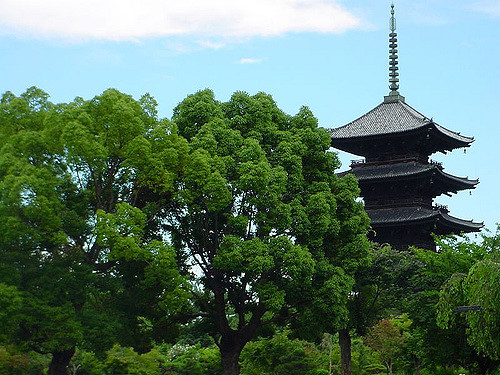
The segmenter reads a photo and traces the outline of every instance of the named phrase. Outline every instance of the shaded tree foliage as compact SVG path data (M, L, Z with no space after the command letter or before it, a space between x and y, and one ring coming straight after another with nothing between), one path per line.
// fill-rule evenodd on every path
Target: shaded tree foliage
M475 245L482 257L466 270L452 275L443 285L437 307L438 313L438 324L443 328L457 329L466 325L467 340L480 356L486 357L478 363L482 373L500 366L500 236L500 230L498 227L495 236L484 236L481 244ZM456 313L457 306L480 306L481 310L464 313Z

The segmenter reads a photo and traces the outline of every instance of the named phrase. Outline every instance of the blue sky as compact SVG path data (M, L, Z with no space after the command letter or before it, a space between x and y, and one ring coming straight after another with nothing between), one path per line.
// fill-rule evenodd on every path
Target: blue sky
M11 91L18 95L34 84L49 93L53 102L67 102L78 96L89 99L111 86L138 98L147 91L158 100L160 116L169 118L176 104L189 94L208 87L212 89L219 100L226 101L234 91L246 91L251 94L261 91L271 94L284 111L294 115L303 104L309 106L323 127L337 127L357 118L381 102L388 91L388 33L390 1L382 0L140 0L0 0L0 45L2 52L0 75L0 92ZM447 173L481 179L473 193L462 192L452 197L439 197L436 202L448 205L454 216L484 222L492 230L500 219L499 179L500 132L500 0L395 0L399 47L400 91L409 104L441 125L477 139L466 153L459 149L445 156L438 154L432 158L443 162ZM353 156L342 154L345 170Z

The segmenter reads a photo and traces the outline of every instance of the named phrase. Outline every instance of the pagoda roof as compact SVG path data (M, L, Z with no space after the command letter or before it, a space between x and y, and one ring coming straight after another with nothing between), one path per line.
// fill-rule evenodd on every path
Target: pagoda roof
M371 220L372 225L377 226L386 226L415 224L421 222L433 221L442 228L452 229L446 232L451 233L455 231L472 232L480 231L484 224L482 223L457 218L448 214L446 210L435 207L410 206L412 207L398 207L366 210Z
M472 189L479 183L478 179L472 180L465 177L458 177L444 172L440 164L434 162L426 164L413 161L400 163L377 165L360 165L347 171L341 173L340 175L344 175L351 172L360 182L378 180L397 178L407 178L416 177L427 174L436 175L444 180L452 183L456 186L457 184L459 190L464 189Z
M386 100L365 114L343 126L336 128L330 130L331 139L345 139L371 137L392 134L403 133L423 128L429 127L433 128L447 138L452 138L454 141L466 146L473 142L473 137L467 137L438 125L433 120L428 118L409 105L402 99L392 100Z

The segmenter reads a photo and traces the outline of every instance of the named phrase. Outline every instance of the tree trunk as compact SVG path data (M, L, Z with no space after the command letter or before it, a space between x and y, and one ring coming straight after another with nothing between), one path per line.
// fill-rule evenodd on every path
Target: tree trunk
M351 340L350 333L348 329L340 329L339 332L339 340L341 360L341 375L351 375Z
M75 352L75 347L67 350L61 351L57 351L52 353L52 358L49 367L48 371L48 375L68 375L68 367L71 360Z
M245 345L249 340L247 339L245 340L242 333L237 331L230 331L225 334L221 338L219 345L222 363L222 375L239 375L239 358L242 350Z
M484 356L480 354L475 356L481 375L485 375L489 373L490 371L494 370L500 366L500 360L493 360Z
M239 375L239 359L241 351L235 347L235 350L229 351L221 351L222 365L223 369L222 371L222 375Z
M414 370L414 375L420 375L420 366L421 368L420 358L418 356L414 355L413 354Z

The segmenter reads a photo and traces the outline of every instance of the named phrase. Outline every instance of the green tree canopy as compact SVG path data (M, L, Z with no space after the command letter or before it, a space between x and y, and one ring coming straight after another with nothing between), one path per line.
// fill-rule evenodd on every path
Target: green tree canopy
M197 316L196 325L212 335L220 349L225 374L237 374L240 351L263 328L287 323L296 336L315 338L325 331L334 332L347 317L346 301L352 290L355 272L369 261L366 232L370 223L361 203L356 200L360 192L353 176L339 178L334 173L340 162L330 150L330 137L305 106L293 117L282 112L270 96L262 93L252 96L237 91L227 103L217 102L210 90L199 91L176 106L172 122L157 118L156 101L147 94L138 101L112 88L90 100L79 98L68 104L51 104L45 92L33 87L19 97L7 92L0 101L0 260L0 303L6 307L2 319L16 316L0 333L6 340L52 356L49 374L62 374L77 347L102 353L115 342L145 351L154 339L167 339L176 333L169 318L182 312L187 317ZM188 292L193 300L188 307Z
M324 331L332 332L347 315L346 302L353 285L353 275L359 266L367 263L369 246L365 236L369 221L361 203L355 201L360 192L353 176L338 178L334 172L339 165L336 155L330 152L330 138L326 131L317 127L317 122L310 110L304 107L294 116L287 115L280 110L270 96L262 93L252 96L242 92L235 93L227 103L217 102L210 90L204 90L188 97L175 108L173 120L182 136L189 140L189 151L186 163L175 184L175 194L166 212L165 228L171 233L176 248L184 254L186 268L190 269L195 285L193 295L208 329L220 347L225 374L237 374L238 357L245 344L255 336L259 328L271 324L289 322L297 334L312 337Z
M153 198L172 189L173 175L181 161L171 156L176 153L183 155L188 144L171 130L171 123L159 121L155 116L155 102L147 95L140 102L115 90L109 90L89 101L78 98L69 104L57 105L48 102L48 95L39 89L31 88L19 97L7 92L0 101L0 232L0 276L1 294L21 295L22 305L13 302L8 309L18 309L17 329L9 329L11 339L41 353L50 353L54 356L48 373L62 375L77 345L103 350L118 340L141 337L130 332L139 332L138 315L165 316L164 306L172 310L179 309L184 295L179 287L182 282L177 270L174 249L163 242L162 234L157 231L161 219L158 215L160 199ZM146 180L155 185L154 190L144 184Z

